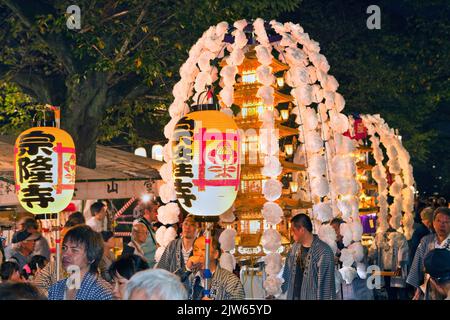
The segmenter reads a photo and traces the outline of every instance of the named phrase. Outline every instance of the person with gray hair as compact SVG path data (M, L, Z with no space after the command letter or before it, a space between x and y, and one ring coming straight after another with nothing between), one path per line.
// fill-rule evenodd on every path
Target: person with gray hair
M124 300L187 300L188 295L186 289L179 279L179 277L163 269L148 269L150 270L141 271L135 274L129 281L125 289Z

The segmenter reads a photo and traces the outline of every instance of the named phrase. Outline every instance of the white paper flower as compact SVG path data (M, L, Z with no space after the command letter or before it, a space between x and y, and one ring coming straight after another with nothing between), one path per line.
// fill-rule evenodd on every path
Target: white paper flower
M271 277L267 277L263 284L263 286L268 296L276 296L280 294L281 294L281 286L284 280L275 276L269 276Z
M221 244L221 248L225 251L229 251L234 249L235 248L235 244L236 230L228 228L221 232L219 239L219 243Z
M348 200L342 200L342 199L337 201L337 206L341 213L342 213L343 219L349 218L352 212L352 208L351 205Z
M291 67L289 71L288 72L290 78L291 86L295 87L302 86L306 86L310 81L308 69L302 65L301 66L297 66Z
M282 168L278 157L274 156L266 156L264 159L264 166L262 169L262 174L266 176L272 177L274 178L281 174L282 170Z
M313 211L314 217L318 220L322 222L330 221L333 218L332 209L329 202L319 202L321 203L314 204L313 207Z
M163 181L167 182L172 180L173 178L173 171L172 162L170 161L166 163L165 163L160 167L159 172L161 177Z
M308 107L303 113L302 115L304 123L305 130L309 131L313 130L317 128L318 122L317 114L315 110L315 109Z
M235 21L233 25L236 29L241 30L243 30L247 25L248 24L246 20L244 19L240 19L242 20Z
M335 155L332 160L332 164L333 172L342 176L351 176L356 174L356 166L354 161L353 158L348 155Z
M270 224L275 225L281 222L283 215L283 211L281 207L277 204L273 202L267 202L263 205L262 214L266 221Z
M165 183L161 185L159 189L159 195L163 203L167 203L171 201L173 201L177 199L175 188L173 184L174 183Z
M314 103L319 103L323 101L324 97L324 92L322 88L318 84L314 84L313 86L312 84L312 98Z
M263 234L261 241L263 248L269 251L274 252L278 250L278 249L281 245L281 236L278 232L277 230L271 229L267 229Z
M271 86L263 86L259 88L256 94L257 97L261 98L263 103L266 107L270 107L274 105L274 88Z
M366 265L363 263L357 263L357 268L356 268L358 276L362 279L366 279L367 277Z
M346 283L347 284L351 284L353 280L357 277L357 272L354 268L350 267L344 267L338 270L342 277L342 278Z
M340 261L342 262L344 267L351 267L354 262L353 252L350 250L346 248L345 248L341 250L341 252ZM341 226L343 225L342 223Z
M169 107L169 113L171 117L172 118L185 116L184 115L189 112L189 106L184 102L180 100L175 100Z
M265 30L264 24L264 20L260 18L258 18L254 21L253 25L254 27L254 31L257 37L257 41L262 44L265 45L269 45L269 40L267 34Z
M311 180L311 193L320 197L323 197L327 195L329 191L329 187L328 180L324 177L316 177Z
M347 131L348 129L348 117L341 113L331 112L330 117L330 125L333 130L339 133L343 133Z
M267 47L263 45L259 45L255 47L256 54L258 61L259 62L263 65L269 66L272 62L273 57L268 47Z
M210 61L215 58L215 56L212 52L208 50L209 51L203 51L200 56L197 62L199 67L201 71L210 71L211 67L210 65Z
M301 104L306 106L311 104L312 102L312 88L310 85L306 84L307 85L302 85L295 88L291 90L291 95Z
M177 123L180 119L180 117L174 117L176 118L172 118L169 122L164 128L164 136L168 139L172 139L173 134L174 130L175 127Z
M342 95L336 92L334 98L334 103L335 109L337 112L341 112L344 109L345 105L345 101Z
M311 152L312 153L318 152L322 149L323 145L323 142L321 138L319 133L315 131L307 131L305 134L305 140L306 148L307 152Z
M162 243L161 244L166 247L170 244L170 242L176 239L177 235L177 233L174 227L168 227L164 234L164 238Z
M226 21L222 21L216 25L216 33L218 37L223 36L228 30L228 23Z
M272 72L272 67L263 65L260 65L256 70L257 80L265 86L269 86L275 82L275 78Z
M228 65L222 68L220 72L220 76L223 78L225 86L233 86L235 83L236 82L235 77L238 72L238 68L236 66Z
M269 253L263 258L265 263L265 269L266 273L270 276L274 276L278 274L281 270L282 266L282 258L280 254L278 253Z
M242 64L245 58L245 57L244 53L242 49L235 48L231 53L229 57L225 59L228 65L231 65L238 66Z
M287 47L289 48L286 48L286 55L285 53L286 60L290 66L303 66L305 61L307 57L305 53L300 49L291 47Z
M353 256L355 262L361 262L364 258L364 251L363 247L360 242L354 242L348 246L348 249L352 252Z
M344 223L340 224L340 233L343 238L343 243L345 247L349 246L352 241L353 237L352 231L350 225L347 223Z
M234 90L233 86L226 86L220 91L219 95L222 101L226 106L231 107L232 103L233 105L234 97Z
M341 135L336 135L335 140L336 138L336 154L346 155L352 152L354 149L353 141L349 138L345 136Z
M263 194L266 200L270 201L274 201L280 198L282 191L282 185L280 181L273 179L269 179L264 183L263 190Z
M212 82L212 78L210 72L202 71L197 76L195 83L194 88L196 92L202 92L206 90L206 86L211 84Z
M172 151L172 141L170 138L169 141L165 146L164 144L163 151L163 159L166 163L171 162L172 158L173 158Z
M160 226L155 233L155 238L157 242L158 243L162 245L163 245L164 241L165 231L166 233L167 229L165 226Z
M337 249L336 238L336 233L333 227L329 224L325 224L320 226L318 233L319 238L323 241L328 244L333 251L333 253L336 253Z
M233 272L234 269L236 264L236 260L234 256L231 254L227 252L225 252L221 254L219 262L220 263L220 267L227 270L231 272Z
M158 213L158 220L163 224L172 224L177 223L179 219L180 209L177 203L175 203L171 202L163 206L160 206L157 211Z
M326 174L326 162L325 157L319 154L315 154L310 158L308 160L309 165L308 170L309 174L313 177L320 177Z
M362 236L363 232L363 227L359 218L358 216L358 219L357 219L351 223L351 228L353 236L353 241L361 241Z

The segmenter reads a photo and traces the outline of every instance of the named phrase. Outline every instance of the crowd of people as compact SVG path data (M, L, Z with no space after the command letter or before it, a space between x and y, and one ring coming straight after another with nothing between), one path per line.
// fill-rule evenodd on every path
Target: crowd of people
M217 236L210 238L209 269L205 272L206 240L201 227L191 214L182 219L179 237L168 245L158 262L154 261L157 247L156 236L158 203L150 202L143 204L142 216L134 221L132 227L131 241L124 245L120 257L114 256L114 233L103 230L102 222L105 217L107 208L101 201L91 205L92 218L86 220L81 212L72 213L61 231L62 238L61 255L59 263L51 255L47 240L39 233L37 221L32 216L21 219L10 243L5 247L1 246L1 269L0 299L65 300L164 300L168 299L185 300L245 300L245 292L237 271L222 268L219 262L221 250ZM385 233L376 235L372 245L364 251L364 262L352 265L358 272L350 284L343 280L340 271L342 267L341 251L344 247L341 225L346 222L337 218L330 223L336 232L336 252L313 232L313 225L308 215L298 214L291 218L291 233L293 241L280 274L283 280L281 298L292 300L326 300L411 299L439 300L450 299L450 210L446 203L433 202L423 208L417 207L417 218L412 239L407 241L398 230L390 229ZM370 273L359 272L361 265L377 265L382 272L381 287L372 287L369 283ZM206 287L206 278L210 278L209 291Z

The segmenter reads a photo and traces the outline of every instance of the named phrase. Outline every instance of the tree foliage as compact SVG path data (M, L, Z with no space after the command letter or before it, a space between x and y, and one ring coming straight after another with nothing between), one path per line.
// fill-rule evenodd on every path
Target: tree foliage
M243 1L203 0L140 1L134 0L118 1L94 1L82 0L75 2L81 9L81 30L68 30L66 8L74 3L66 1L19 0L2 0L0 7L0 18L2 30L0 37L0 78L13 82L38 102L61 106L63 118L62 125L73 136L78 148L79 164L95 168L95 146L99 137L104 141L123 135L127 141L137 142L137 134L134 128L139 127L139 121L148 120L152 123L161 123L161 111L167 108L170 97L171 88L177 79L179 66L186 59L189 48L209 25L225 20L233 21L243 17L250 19L260 16L270 18L297 7L300 1L284 0Z

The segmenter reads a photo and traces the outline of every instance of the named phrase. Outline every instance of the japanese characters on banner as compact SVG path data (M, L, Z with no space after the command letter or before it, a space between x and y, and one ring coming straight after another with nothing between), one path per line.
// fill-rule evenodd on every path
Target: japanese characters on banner
M237 195L240 176L240 145L238 129L232 118L219 111L201 111L191 113L180 119L174 129L173 140L173 172L175 191L180 204L185 210L195 215L208 216L220 215L231 207Z
M51 127L36 127L27 130L20 134L16 141L14 148L16 193L21 204L26 210L34 214L49 213L56 213L62 211L70 202L73 195L75 182L76 160L76 155L74 143L70 135L66 132L60 129Z

